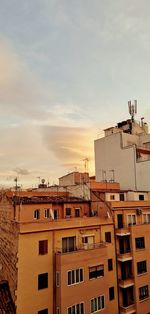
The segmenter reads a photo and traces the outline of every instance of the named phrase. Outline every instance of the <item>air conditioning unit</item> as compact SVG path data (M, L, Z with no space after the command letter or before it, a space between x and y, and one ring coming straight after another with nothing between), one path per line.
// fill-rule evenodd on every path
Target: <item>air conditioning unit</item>
M136 208L136 214L138 215L142 215L142 209L138 208L137 210Z

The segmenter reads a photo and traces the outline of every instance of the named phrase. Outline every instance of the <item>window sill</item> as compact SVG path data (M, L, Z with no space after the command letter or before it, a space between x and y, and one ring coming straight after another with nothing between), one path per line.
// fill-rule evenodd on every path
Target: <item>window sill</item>
M147 271L139 274L137 274L137 277L144 276L142 275L147 275L149 273Z
M149 297L147 297L141 300L138 301L141 303L145 301L149 300Z

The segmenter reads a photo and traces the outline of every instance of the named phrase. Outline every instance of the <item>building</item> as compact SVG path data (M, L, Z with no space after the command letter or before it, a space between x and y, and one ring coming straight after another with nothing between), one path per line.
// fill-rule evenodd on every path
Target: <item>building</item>
M133 119L129 119L121 122L117 124L117 126L109 128L104 130L105 134L103 138L95 139L95 161L96 181L108 181L112 182L115 181L120 183L120 187L124 190L143 191L150 191L150 182L149 178L150 170L150 135L148 132L148 128L147 124L143 122L143 117L140 124Z
M93 216L90 201L69 196L68 194L54 196L34 191L34 193L30 192L5 193L1 195L0 212L0 261L1 267L0 276L0 280L8 280L12 297L15 303L17 314L50 314L54 313L61 314L70 314L74 313L85 314L95 313L102 309L104 314L114 314L118 313L118 299L116 274L116 261L114 231L112 216L107 214L107 209L103 208L101 215Z

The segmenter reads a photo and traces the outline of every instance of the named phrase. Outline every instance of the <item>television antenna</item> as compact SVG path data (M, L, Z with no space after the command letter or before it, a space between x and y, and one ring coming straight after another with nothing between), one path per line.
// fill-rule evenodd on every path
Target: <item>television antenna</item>
M131 119L133 123L134 121L135 114L137 114L137 100L134 100L134 104L131 103L131 100L129 100L128 103L129 114L131 115Z

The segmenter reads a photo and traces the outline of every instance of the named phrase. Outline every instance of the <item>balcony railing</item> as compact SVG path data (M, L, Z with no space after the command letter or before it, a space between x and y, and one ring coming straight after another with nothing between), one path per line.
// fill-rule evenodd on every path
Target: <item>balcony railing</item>
M124 279L120 279L119 282L119 287L123 288L127 288L134 285L134 279L132 275L130 276L128 276L128 277Z
M126 306L120 306L120 314L122 314L135 313L136 309L134 302L132 302Z
M56 253L60 254L73 253L81 251L90 250L102 248L106 248L107 246L106 242L98 242L100 243L95 243L89 244L87 243L76 246L74 248L72 247L64 248L60 247L62 248L57 248L56 251Z

